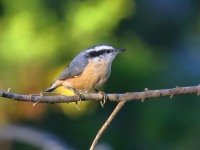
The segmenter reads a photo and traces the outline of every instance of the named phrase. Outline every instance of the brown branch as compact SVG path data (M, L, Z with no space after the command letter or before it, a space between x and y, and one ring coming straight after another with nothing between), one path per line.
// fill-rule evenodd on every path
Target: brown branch
M121 101L138 100L142 100L151 98L155 98L168 96L173 97L174 95L191 94L195 94L199 95L200 93L200 85L196 86L184 87L178 87L169 89L151 90L145 89L145 91L141 92L129 92L122 94L107 94L108 97L110 101L117 101L117 102ZM79 100L79 96L66 96L62 95L50 96L46 96L46 93L44 93L33 95L35 94L24 95L12 93L1 90L0 91L0 97L8 98L9 99L13 100L30 102L39 103L66 103L75 102ZM83 101L86 100L90 100L101 101L102 99L102 95L100 94L83 94L82 99L83 97Z
M121 103L120 101L114 110L104 124L98 132L94 140L93 141L92 146L91 144L90 150L94 150L95 147L99 139L107 127L111 122L122 107L125 103L127 101L121 101Z
M148 90L146 87L145 91L141 92L129 92L122 94L107 94L109 100L111 101L115 101L119 102L118 104L110 116L99 131L94 140L90 148L90 150L94 150L94 148L102 134L110 123L114 118L120 109L124 104L126 101L133 100L142 100L152 98L156 98L160 97L169 96L171 99L174 95L191 94L195 94L200 95L200 85L196 86L184 87L179 87L168 89L152 90ZM10 93L10 90L6 91L4 91L0 90L0 97L8 98L8 99L20 101L29 102L34 102L33 106L39 103L66 103L75 102L79 100L79 96L66 96L62 95L52 96L46 96L45 97L46 93L42 93L33 95L34 94L29 95L25 95ZM85 94L81 96L83 101L86 100L91 100L100 101L103 99L102 94Z

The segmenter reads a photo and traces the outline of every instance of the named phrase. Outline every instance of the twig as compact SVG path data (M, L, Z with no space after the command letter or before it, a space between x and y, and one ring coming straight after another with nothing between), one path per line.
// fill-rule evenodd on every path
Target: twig
M122 107L125 103L127 101L121 101L121 103L120 101L114 110L104 124L98 132L94 140L93 141L92 146L91 144L90 150L94 150L95 147L99 139L107 127L111 122Z
M187 94L195 94L199 95L200 93L200 85L196 86L184 87L179 87L168 89L150 90L146 90L142 92L130 92L122 94L107 94L109 100L111 101L115 101L119 102L120 101L139 100L143 100L151 98L155 98L168 96L172 98L172 97L176 95ZM1 90L0 91L0 97L8 98L8 99L20 101L44 103L66 103L75 102L79 100L79 96L66 96L62 95L52 96L45 96L45 94L41 95L40 94L32 95L24 95L12 93ZM102 99L102 95L100 94L83 94L82 97L82 101L87 100L101 101Z
M200 95L200 85L196 86L184 87L177 87L169 89L151 90L145 87L145 91L141 92L130 92L122 94L107 94L109 100L111 101L115 101L119 102L118 104L112 113L99 131L94 140L90 148L90 150L94 150L95 146L102 134L121 108L125 103L126 101L135 100L139 100L144 101L145 99L163 97L168 96L171 98L176 95L191 94L195 94ZM45 96L44 94L28 95L24 95L12 93L11 94L9 89L6 93L6 91L0 90L0 97L8 98L10 100L14 100L28 102L32 102L36 104L41 103L65 103L76 102L81 98L78 96L66 96L62 95L52 96ZM85 94L80 96L82 96L82 101L87 100L103 101L102 100L102 94Z

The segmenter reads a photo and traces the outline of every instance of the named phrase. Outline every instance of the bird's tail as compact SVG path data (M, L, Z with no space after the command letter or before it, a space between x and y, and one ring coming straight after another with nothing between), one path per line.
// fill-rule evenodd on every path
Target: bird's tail
M58 86L51 86L44 91L46 92L50 92L54 91L57 87Z
M44 91L46 92L50 92L54 91L57 87L61 86L60 82L57 82L58 80L54 82L50 85L51 86Z

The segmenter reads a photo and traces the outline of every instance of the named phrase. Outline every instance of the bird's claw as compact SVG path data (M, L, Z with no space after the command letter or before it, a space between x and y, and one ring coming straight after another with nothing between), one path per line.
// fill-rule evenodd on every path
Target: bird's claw
M100 93L102 96L102 100L100 102L101 106L104 107L104 103L105 105L107 98L108 100L108 97L106 93L102 91L97 92Z
M80 110L79 106L78 105L78 101L76 101L76 105L75 105L78 110Z
M78 98L80 102L84 99L83 95L78 92L77 90L73 89L72 89L75 95L79 97L80 98ZM76 101L76 107L79 111L80 109L78 105L78 101Z

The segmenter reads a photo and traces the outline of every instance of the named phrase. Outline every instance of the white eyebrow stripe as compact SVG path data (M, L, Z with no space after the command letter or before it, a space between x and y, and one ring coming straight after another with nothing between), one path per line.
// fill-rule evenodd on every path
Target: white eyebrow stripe
M88 53L92 51L99 51L107 49L109 49L113 50L114 48L111 46L104 45L100 46L97 46L90 49L86 51Z

